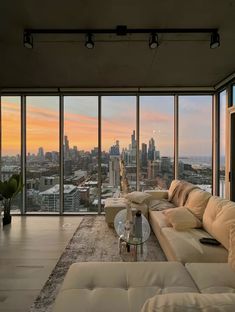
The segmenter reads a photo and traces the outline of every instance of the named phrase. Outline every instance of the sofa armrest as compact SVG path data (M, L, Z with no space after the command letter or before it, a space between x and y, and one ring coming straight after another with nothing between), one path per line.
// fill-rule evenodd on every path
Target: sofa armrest
M145 192L151 195L151 196L150 200L157 199L168 199L168 190L146 190Z

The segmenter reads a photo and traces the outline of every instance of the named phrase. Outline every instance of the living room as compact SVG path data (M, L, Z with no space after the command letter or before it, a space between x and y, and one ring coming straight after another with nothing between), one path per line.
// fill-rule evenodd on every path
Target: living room
M234 148L235 106L235 3L231 1L149 1L145 2L121 1L53 1L42 3L13 1L2 1L0 13L1 76L0 85L0 209L1 213L0 242L0 311L86 311L142 311L178 311L177 306L186 311L202 311L209 304L214 312L221 304L221 311L233 311L235 304L232 294L235 290L233 225L235 221L234 211L235 191L235 152ZM107 280L100 277L98 271L108 276ZM70 266L77 262L81 267ZM186 297L177 297L183 292Z

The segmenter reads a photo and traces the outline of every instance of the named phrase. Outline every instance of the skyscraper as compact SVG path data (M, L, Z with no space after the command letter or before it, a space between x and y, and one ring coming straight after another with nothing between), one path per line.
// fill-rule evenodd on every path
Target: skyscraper
M143 143L142 142L141 157L141 163L142 167L147 167L147 144Z
M39 147L38 150L38 154L37 155L40 160L43 160L44 158L44 151L43 147Z
M69 159L69 153L70 155L69 150L69 141L67 136L65 134L64 141L64 157L65 159Z
M152 161L154 160L155 152L155 142L153 138L152 137L149 141L148 154L148 160L152 160Z
M109 154L110 152L110 157L112 154L112 156L116 155L120 155L119 140L116 140L116 141L115 145L111 146L110 149Z
M110 155L109 166L109 185L113 187L119 187L120 185L120 156L116 155Z
M136 147L135 131L134 129L133 132L131 136L131 145L132 149L135 149Z

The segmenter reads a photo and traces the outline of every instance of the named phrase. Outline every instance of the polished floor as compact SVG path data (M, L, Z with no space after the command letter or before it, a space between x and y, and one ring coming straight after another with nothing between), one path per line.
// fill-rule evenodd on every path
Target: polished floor
M70 216L61 217L57 216L46 217L38 216L14 216L12 220L12 224L4 227L0 226L0 312L27 312L35 298L46 281L53 268L57 262L60 256L82 219L82 217Z

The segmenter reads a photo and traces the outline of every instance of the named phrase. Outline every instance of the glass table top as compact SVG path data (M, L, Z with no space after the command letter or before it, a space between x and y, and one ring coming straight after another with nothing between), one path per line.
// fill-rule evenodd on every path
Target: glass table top
M119 211L115 217L114 222L114 227L119 237L120 237L127 243L131 245L138 245L142 244L149 238L150 234L150 226L148 221L142 213L141 217L142 221L141 231L141 235L136 236L134 231L133 229L134 225L126 222L127 209L122 209L124 210Z

